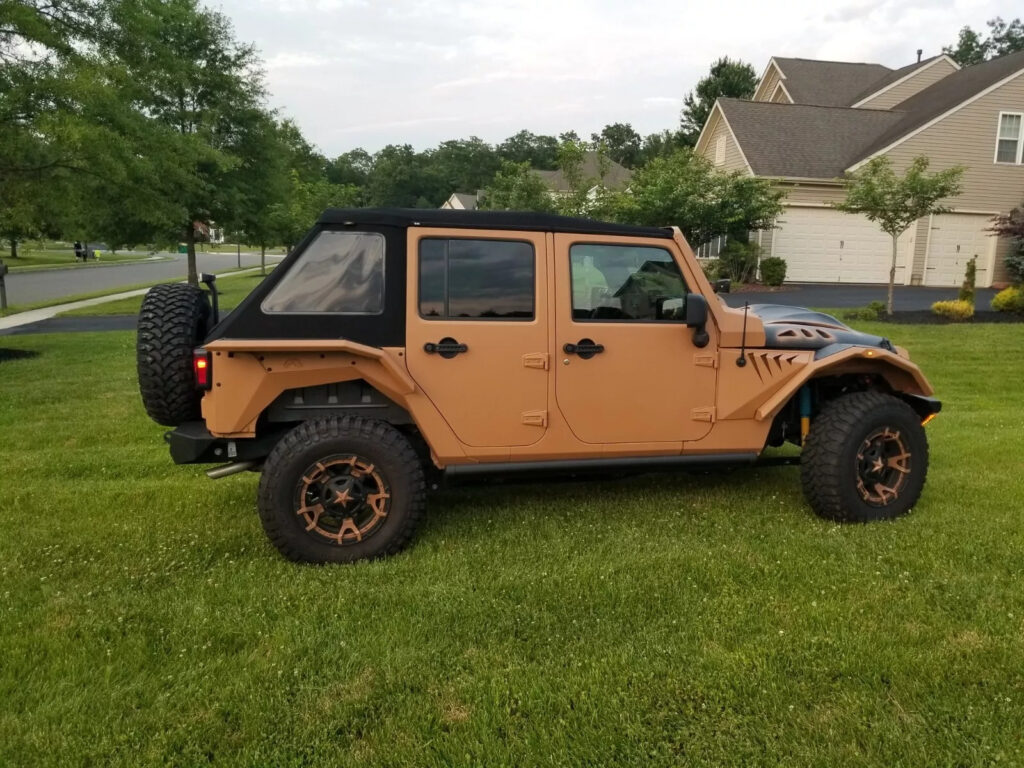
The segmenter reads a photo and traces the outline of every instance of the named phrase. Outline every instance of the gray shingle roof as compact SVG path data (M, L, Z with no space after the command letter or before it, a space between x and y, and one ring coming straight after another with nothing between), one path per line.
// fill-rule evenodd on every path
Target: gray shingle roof
M608 158L608 170L603 180L606 187L610 189L622 189L627 185L632 176L632 172L620 164ZM547 171L539 170L535 172L553 192L568 192L569 186L561 170ZM585 156L581 171L583 178L591 178L596 179L600 177L599 169L598 156L596 152L587 152Z
M718 102L743 152L756 175L814 178L835 178L841 176L846 168L861 157L865 149L883 132L902 119L902 115L892 111L760 102L723 98Z
M774 57L774 60L785 76L784 85L796 104L827 106L848 106L854 103L858 94L889 75L893 71L880 64L822 61L794 58Z

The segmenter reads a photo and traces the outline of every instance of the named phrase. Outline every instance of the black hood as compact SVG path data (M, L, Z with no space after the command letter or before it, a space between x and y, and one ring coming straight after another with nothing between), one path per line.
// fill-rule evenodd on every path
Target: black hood
M799 307L769 304L754 304L749 306L749 311L763 322L766 339L765 348L780 349L820 350L833 345L877 347L893 351L892 343L886 338L854 330L831 315Z

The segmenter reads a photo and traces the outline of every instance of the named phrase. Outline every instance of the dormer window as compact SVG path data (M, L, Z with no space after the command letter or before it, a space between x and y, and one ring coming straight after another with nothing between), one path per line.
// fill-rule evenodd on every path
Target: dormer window
M999 118L995 163L1022 164L1022 148L1024 148L1024 113L1013 113L1001 112Z

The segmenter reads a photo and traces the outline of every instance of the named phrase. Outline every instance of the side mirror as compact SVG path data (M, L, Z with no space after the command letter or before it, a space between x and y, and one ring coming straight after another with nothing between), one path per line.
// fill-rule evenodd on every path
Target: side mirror
M708 311L707 302L701 294L689 293L686 298L685 309L685 321L687 326L694 329L693 344L699 348L703 348L709 343L710 337L706 330L706 326Z
M711 284L715 293L730 293L731 287L731 280L728 278L723 278L715 281Z

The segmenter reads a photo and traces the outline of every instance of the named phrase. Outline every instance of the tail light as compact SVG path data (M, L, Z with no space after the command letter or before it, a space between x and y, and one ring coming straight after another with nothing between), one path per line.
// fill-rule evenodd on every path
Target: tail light
M212 369L210 353L204 349L200 348L193 351L193 368L195 381L197 389L208 390L212 388Z

